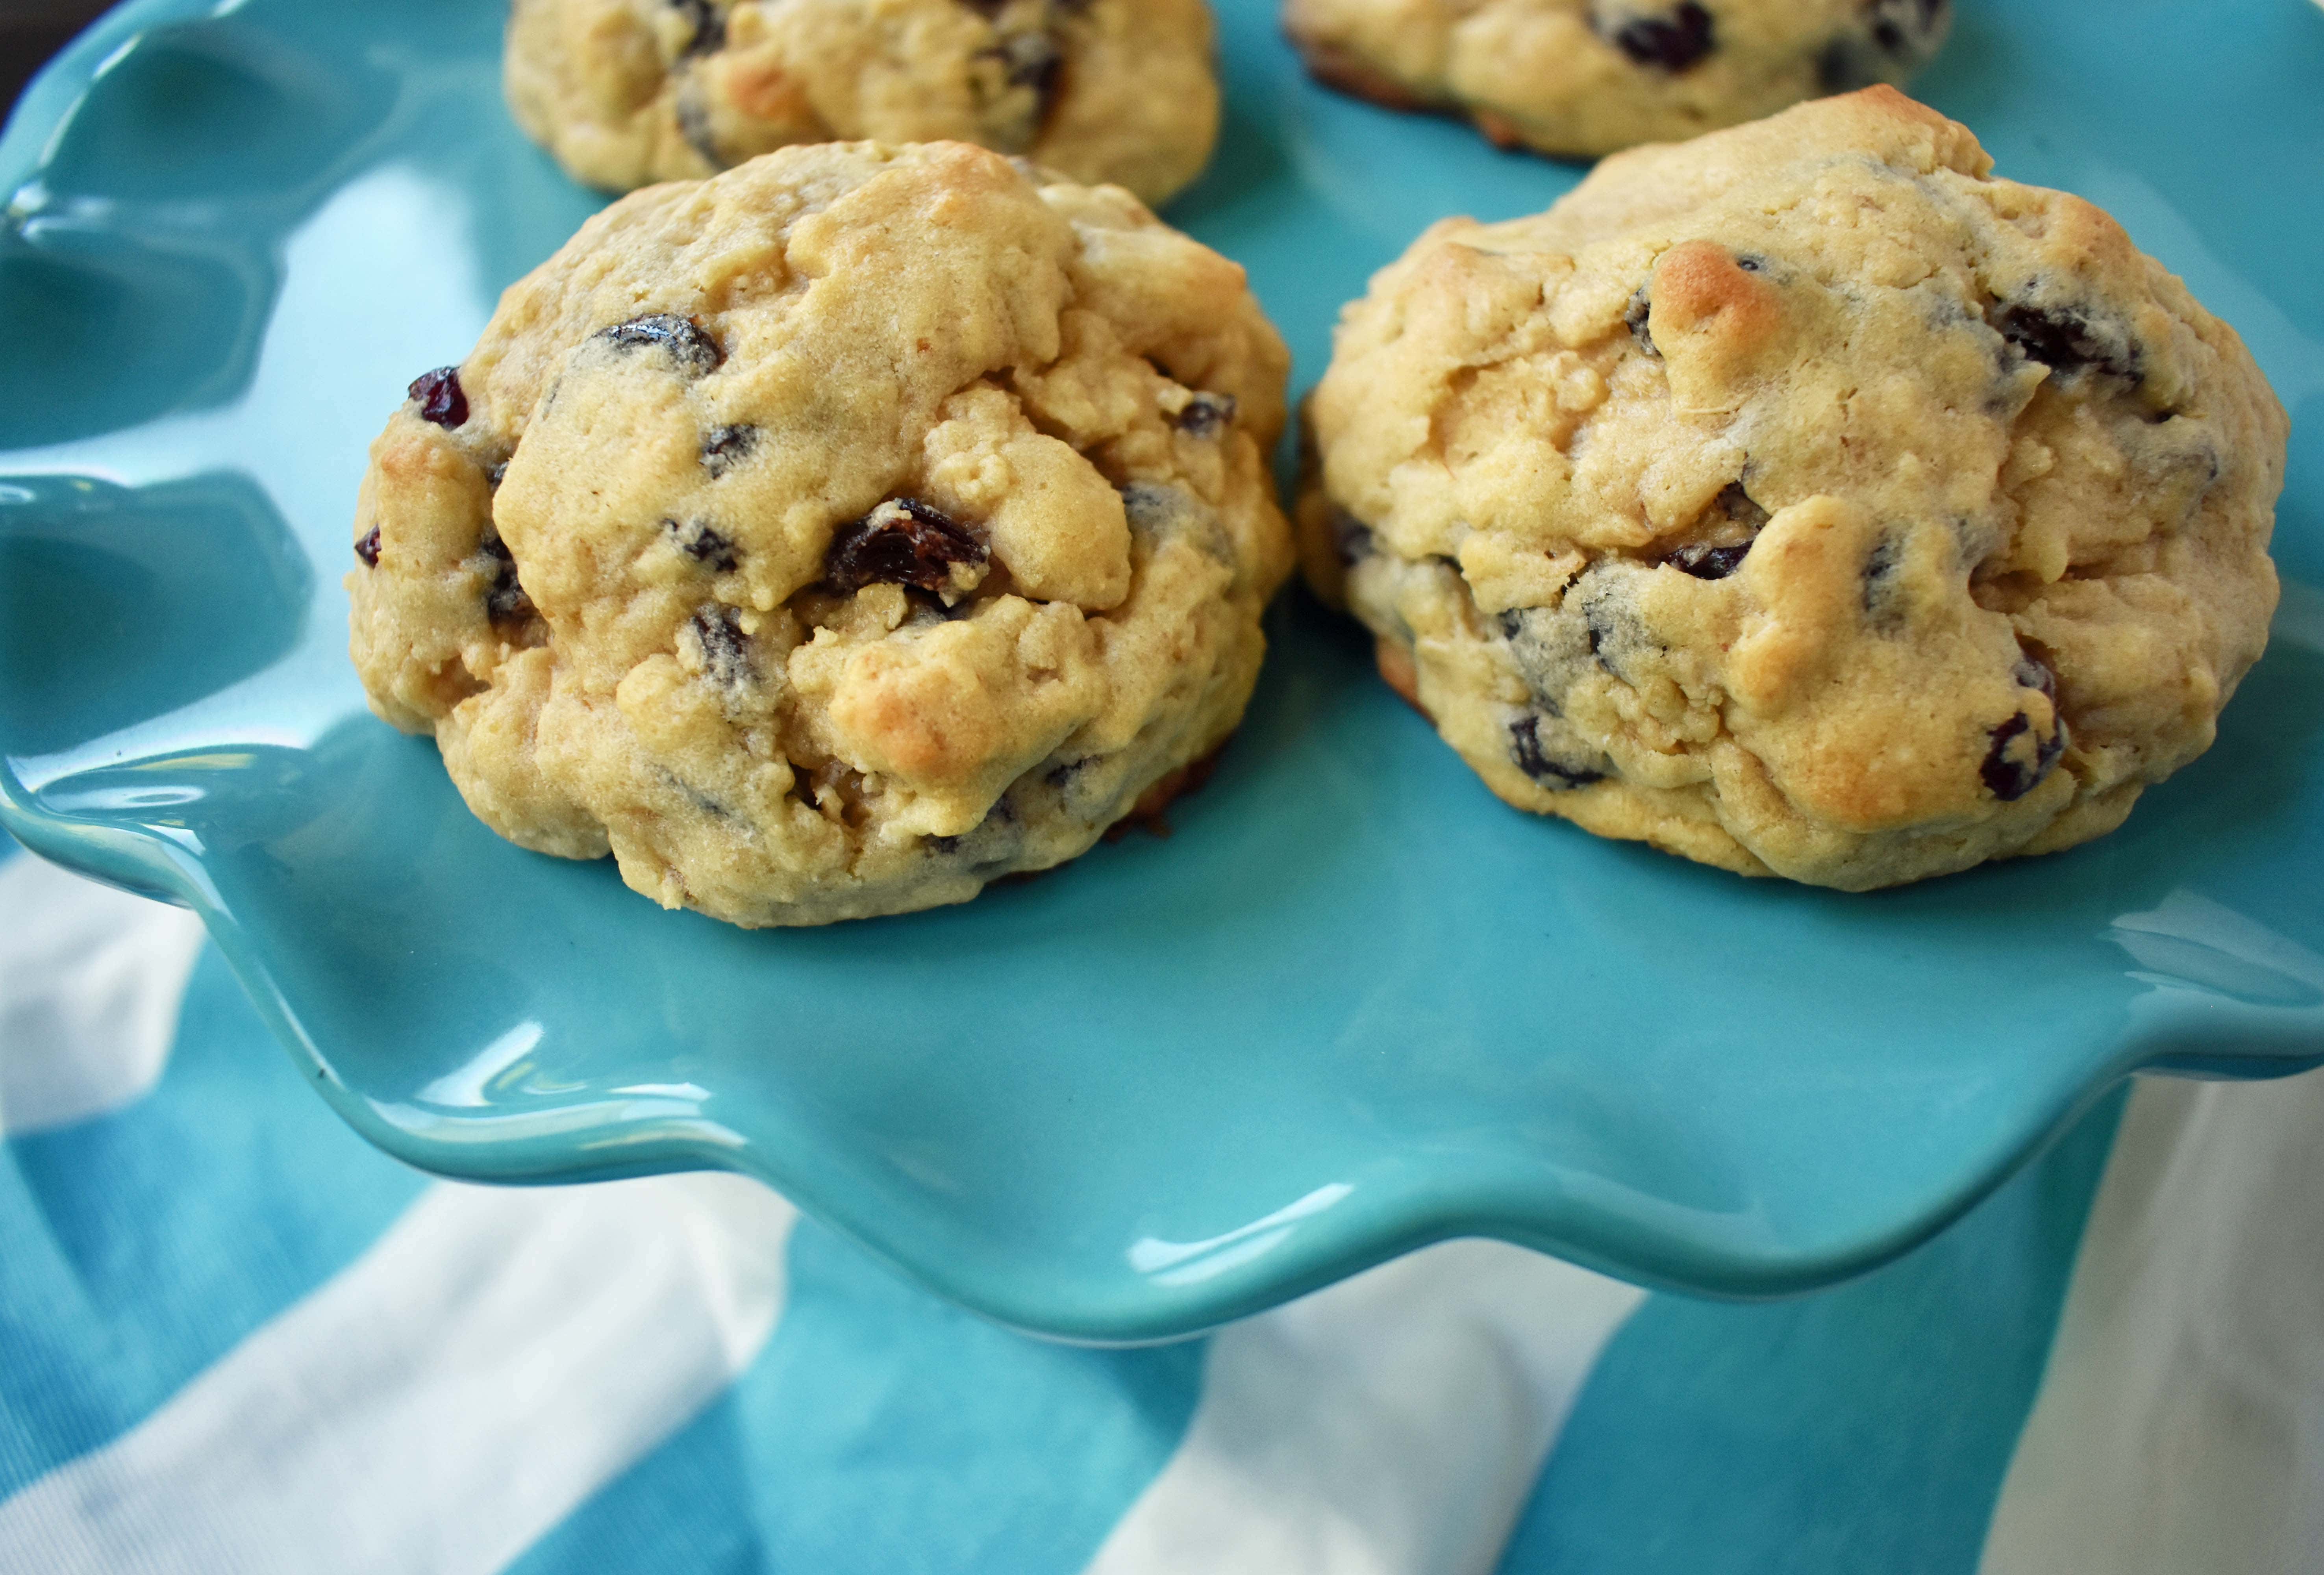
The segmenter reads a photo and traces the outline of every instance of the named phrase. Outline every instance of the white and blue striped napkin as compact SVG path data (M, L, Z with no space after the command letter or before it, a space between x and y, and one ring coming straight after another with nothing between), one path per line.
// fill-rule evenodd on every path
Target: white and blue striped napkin
M1497 1243L1434 1248L1194 1343L1130 1352L1049 1347L989 1326L907 1285L759 1186L720 1175L515 1192L431 1182L365 1148L302 1086L189 915L97 888L17 852L0 861L0 1564L6 1575L2251 1575L2324 1568L2324 1077L2250 1087L2154 1080L2107 1102L2047 1156L1938 1240L1855 1285L1796 1302L1738 1307L1652 1294Z

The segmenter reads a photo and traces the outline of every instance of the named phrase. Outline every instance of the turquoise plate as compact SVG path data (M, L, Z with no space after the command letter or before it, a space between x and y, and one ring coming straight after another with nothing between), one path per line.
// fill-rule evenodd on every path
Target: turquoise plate
M759 1175L941 1293L1023 1329L1095 1341L1164 1339L1255 1311L1437 1238L1497 1235L1645 1282L1739 1296L1800 1291L1867 1269L1937 1231L2134 1068L2272 1075L2324 1060L2324 13L2306 1L1972 0L1923 93L1981 132L2007 172L2101 201L2244 333L2296 416L2290 489L2277 527L2286 611L2209 757L2148 797L2125 831L2083 850L1865 898L1741 880L1506 809L1368 672L1365 643L1295 592L1273 613L1275 654L1240 740L1167 842L1138 837L960 909L813 932L751 934L659 909L595 866L535 858L495 839L464 810L429 744L372 720L344 651L349 517L366 445L419 371L465 355L499 290L544 257L595 207L515 132L496 91L500 8L483 0L139 0L84 37L32 89L0 143L9 220L0 249L0 822L34 851L97 877L194 907L322 1095L375 1144L432 1172L502 1182L568 1181L714 1165ZM1579 171L1491 150L1452 124L1394 116L1305 85L1261 0L1223 5L1230 119L1221 161L1170 216L1245 263L1313 382L1337 306L1435 216L1537 210Z

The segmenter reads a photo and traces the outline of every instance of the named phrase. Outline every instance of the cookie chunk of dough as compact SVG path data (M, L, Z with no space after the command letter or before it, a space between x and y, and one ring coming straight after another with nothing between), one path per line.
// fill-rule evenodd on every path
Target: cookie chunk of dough
M2208 748L2220 711L2263 649L2278 588L2267 548L2286 456L2287 418L2241 342L2094 206L1999 179L1968 130L1883 87L1697 140L1615 156L1545 215L1505 223L1439 223L1347 310L1311 413L1318 464L1299 501L1302 553L1311 578L1377 632L1383 668L1503 799L1730 869L1854 890L2081 843L2120 824L2140 793Z
M1082 183L1121 183L1149 203L1162 203L1198 175L1215 143L1221 101L1213 62L1213 21L1202 0L514 0L504 60L506 96L520 124L582 182L618 192L661 180L700 178L785 145L865 138L894 143L957 139L1032 159Z
M589 221L562 251L512 289L466 361L422 377L374 446L355 524L351 649L375 711L405 731L431 732L470 807L503 837L548 854L614 857L635 889L745 926L805 925L966 900L993 878L1074 858L1159 782L1214 753L1240 718L1263 654L1259 612L1292 567L1290 529L1274 502L1266 457L1283 424L1287 355L1232 263L1164 226L1120 189L1074 186L965 143L789 148L715 178L639 191Z
M1447 113L1471 120L1494 143L1563 157L1591 158L1643 143L1683 139L1765 115L1807 98L1906 79L1934 56L1950 26L1950 0L1286 0L1285 28L1317 78L1335 88L1397 108Z

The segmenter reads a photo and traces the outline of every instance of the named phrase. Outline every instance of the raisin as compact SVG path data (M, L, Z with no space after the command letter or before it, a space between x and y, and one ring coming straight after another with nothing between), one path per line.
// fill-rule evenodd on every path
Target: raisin
M700 447L701 462L714 478L722 476L750 456L755 448L760 430L753 425L735 424L714 428L706 437Z
M1749 553L1751 541L1738 543L1690 544L1675 548L1663 561L1699 579L1717 580L1732 575ZM1712 509L1729 522L1756 533L1768 522L1770 512L1750 497L1740 482L1728 484L1713 501Z
M682 137L713 170L722 170L732 166L731 161L718 146L715 129L711 120L708 103L699 83L690 76L681 81L675 103L676 115Z
M937 854L948 856L958 852L962 844L962 839L957 836L932 834L923 837L923 843L931 852Z
M1589 653L1607 672L1618 677L1621 674L1605 656L1605 647L1618 633L1611 612L1601 598L1587 598L1582 604Z
M731 539L698 520L683 525L675 520L666 519L661 522L679 551L717 572L733 572L738 566L739 555Z
M409 385L408 396L420 403L420 418L449 429L464 425L469 415L468 403L455 366L443 366L423 373Z
M736 611L724 605L712 605L695 613L687 625L699 643L706 670L720 686L731 689L746 686L753 677L748 652L748 637L742 630Z
M1696 0L1683 0L1663 16L1629 16L1609 27L1608 20L1593 12L1592 27L1634 63L1672 74L1683 73L1698 64L1714 50L1712 18Z
M652 314L634 318L600 331L596 336L623 352L650 347L668 350L681 370L690 369L698 374L711 372L723 364L725 355L714 340L692 319L668 314Z
M842 529L835 538L825 557L825 580L836 590L848 594L879 583L899 584L935 593L949 586L951 565L981 565L989 559L989 550L944 512L917 499L901 498L884 502L861 520Z
M1649 287L1642 285L1630 299L1624 320L1630 333L1643 353L1651 357L1659 358L1660 354L1653 340L1649 327L1651 302Z
M708 0L670 0L671 8L680 14L689 23L693 31L688 42L680 52L680 59L687 59L715 52L725 44L725 18Z
M1585 767L1574 767L1550 760L1545 752L1538 735L1540 718L1530 714L1510 724L1514 761L1529 778L1559 791L1581 788L1605 779L1604 772Z
M486 476L489 488L495 491L503 484L508 467L508 461L503 460L493 465L487 470Z
M1665 562L1698 579L1717 580L1732 575L1748 554L1751 545L1748 543L1722 546L1688 545L1677 548L1665 558Z
M360 539L355 544L355 551L359 559L368 567L376 567L380 560L382 541L380 529L375 525Z
M1005 65L1007 80L1012 87L1029 87L1034 90L1044 117L1054 98L1064 61L1063 51L1046 32L1029 32L1011 34L1002 38L998 51Z
M2024 748L2012 751L2012 745L2031 732L2033 723L2022 711L1991 731L1989 750L1980 766L1980 775L1987 788L2004 802L2012 802L2024 797L2045 778L2064 750L2067 733L2061 721L2047 740L2034 740L2031 763L2023 759Z
M1330 519L1336 555L1344 566L1352 567L1376 551L1374 534L1370 529L1343 511L1334 510Z
M484 595L488 617L494 622L521 622L534 615L537 609L520 582L512 550L496 535L484 539L479 550L495 561L494 576Z
M1887 611L1884 606L1894 595L1893 581L1899 565L1900 552L1894 538L1884 537L1874 544L1868 555L1862 573L1862 607L1867 615L1879 622Z
M1910 58L1923 51L1948 7L1948 0L1867 0L1864 7L1871 37L1880 48L1892 55Z
M2010 304L1991 315L1992 326L2027 357L2065 373L2090 368L2135 382L2142 378L2135 350L2108 345L2085 316L2070 309Z
M1175 419L1177 429L1197 438L1208 438L1233 421L1239 403L1234 396L1203 392L1194 394Z
M2022 687L2036 690L2055 704L2057 693L2055 674L2047 664L2035 658L2022 656L2013 669L2013 679Z

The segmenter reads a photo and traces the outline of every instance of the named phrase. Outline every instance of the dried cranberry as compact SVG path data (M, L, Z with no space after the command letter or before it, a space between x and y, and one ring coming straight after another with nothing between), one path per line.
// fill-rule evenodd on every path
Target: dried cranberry
M935 507L913 498L899 498L882 503L864 518L840 530L826 554L825 579L835 589L850 594L874 584L890 583L913 586L932 593L946 588L952 565L975 565L988 561L989 550L962 527Z
M360 539L355 544L355 551L359 559L368 567L376 567L380 560L382 541L380 529L375 525Z
M1209 438L1233 420L1239 407L1235 396L1204 392L1193 395L1175 419L1177 429L1197 438Z
M1683 73L1701 62L1714 50L1712 18L1696 0L1683 0L1664 16L1629 16L1612 23L1593 12L1592 28L1635 63L1672 74Z
M421 419L449 429L465 424L470 410L456 366L443 366L423 373L409 385L408 397L420 402Z
M1554 760L1545 754L1538 734L1540 717L1528 714L1509 725L1515 762L1527 777L1554 790L1569 790L1603 780L1606 773L1588 767L1579 767Z
M753 425L737 424L714 428L706 437L700 447L701 462L714 478L722 476L753 452L759 435L759 428Z
M622 352L649 347L667 349L682 369L705 373L716 369L725 359L723 351L694 320L669 314L650 314L601 330L597 336Z
M731 539L698 520L683 525L672 519L665 519L662 523L677 548L689 557L718 572L733 572L738 566L738 554Z

